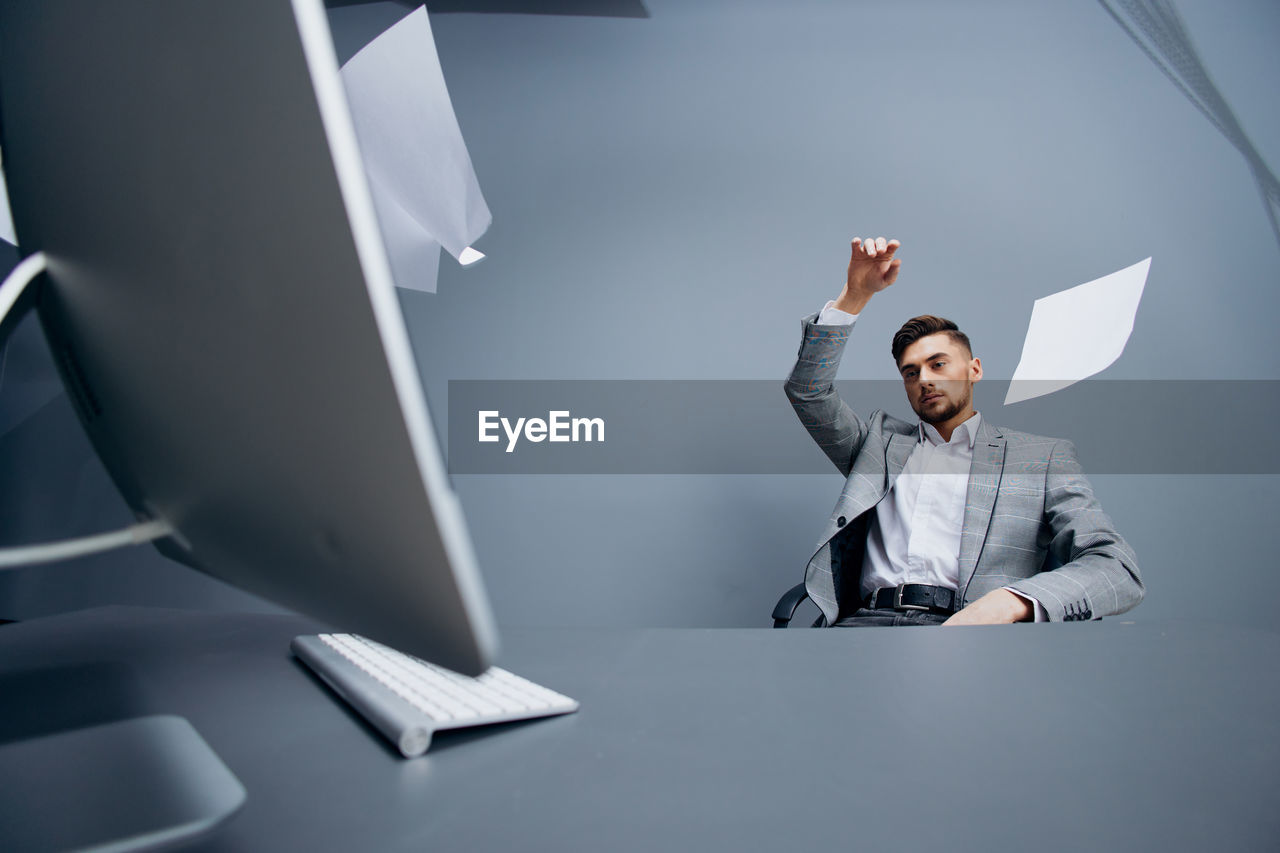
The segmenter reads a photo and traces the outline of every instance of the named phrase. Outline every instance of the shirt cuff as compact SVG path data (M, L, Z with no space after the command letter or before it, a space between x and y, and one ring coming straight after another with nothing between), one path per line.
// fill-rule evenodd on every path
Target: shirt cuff
M1033 605L1034 615L1033 621L1038 623L1048 621L1047 612L1042 604L1036 599L1011 587L1007 586L1003 588L1019 596Z
M828 301L819 314L817 320L817 325L852 325L857 319L859 315L846 312L834 307L834 301Z

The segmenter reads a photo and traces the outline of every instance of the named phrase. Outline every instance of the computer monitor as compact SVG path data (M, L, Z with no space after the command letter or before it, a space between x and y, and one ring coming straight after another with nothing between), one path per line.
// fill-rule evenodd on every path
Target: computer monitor
M496 632L459 503L449 484L376 220L321 0L187 0L162 3L46 0L0 4L0 140L20 250L49 257L36 308L64 381L93 445L128 503L141 517L167 520L176 533L157 545L165 555L284 605L466 674L480 674L496 654Z

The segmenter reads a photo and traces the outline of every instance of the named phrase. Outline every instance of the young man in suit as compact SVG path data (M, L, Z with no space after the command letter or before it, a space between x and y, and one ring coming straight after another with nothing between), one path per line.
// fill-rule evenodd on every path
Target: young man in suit
M785 390L803 424L847 481L806 572L805 587L829 625L970 624L1085 620L1128 611L1145 594L1135 556L1098 503L1069 442L995 427L973 409L971 386L982 378L981 360L974 357L967 337L950 321L927 315L909 320L894 337L892 353L918 423L905 422L878 410L863 421L838 397L833 384L843 350L856 319L874 295L893 284L899 273L898 240L854 239L846 284L838 299L804 321L804 340Z

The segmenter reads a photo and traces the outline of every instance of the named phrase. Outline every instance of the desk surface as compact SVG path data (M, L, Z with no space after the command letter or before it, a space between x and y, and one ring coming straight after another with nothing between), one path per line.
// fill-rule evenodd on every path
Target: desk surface
M0 627L0 740L137 715L171 713L188 718L248 789L247 805L194 850L591 850L847 848L856 840L873 849L934 846L950 849L1275 849L1280 804L1280 634L1221 625L1103 623L956 629L759 630L513 630L505 632L503 666L581 700L581 712L564 717L438 735L427 757L405 761L288 653L289 640L318 626L298 617L107 608Z

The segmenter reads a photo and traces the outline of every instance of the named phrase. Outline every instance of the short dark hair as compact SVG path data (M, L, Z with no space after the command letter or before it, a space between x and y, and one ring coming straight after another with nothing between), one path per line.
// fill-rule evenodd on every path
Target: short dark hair
M933 315L921 315L908 320L895 334L892 340L891 351L896 364L900 364L901 355L915 341L933 334L944 333L955 343L963 346L972 359L972 350L968 336L951 320Z

